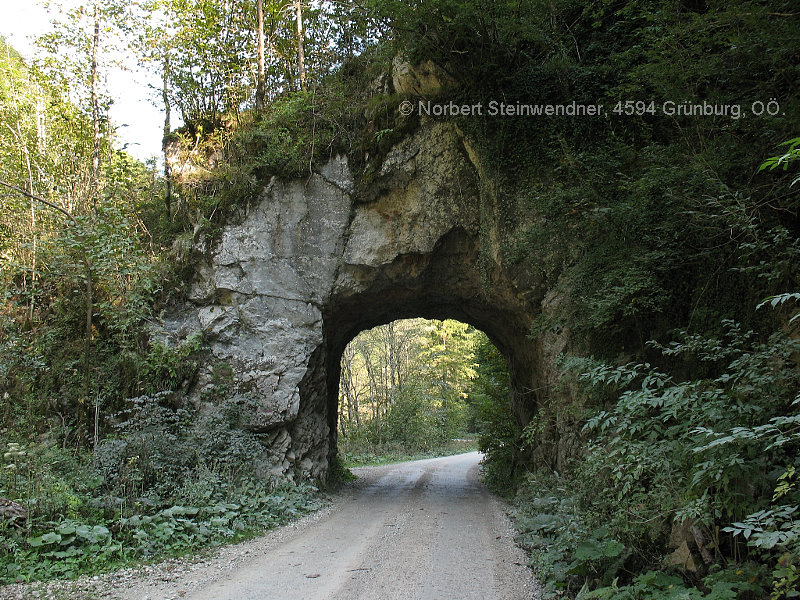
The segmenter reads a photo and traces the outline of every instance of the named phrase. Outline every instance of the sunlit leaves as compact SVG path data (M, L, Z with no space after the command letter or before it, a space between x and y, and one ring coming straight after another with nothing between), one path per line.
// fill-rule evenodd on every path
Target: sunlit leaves
M476 375L476 350L485 338L471 326L454 320L432 320L414 319L395 322L363 332L353 340L345 351L342 361L342 379L340 385L340 445L354 444L360 439L376 444L397 443L407 448L428 450L464 433L467 416L467 396Z
M769 158L760 165L759 171L768 170L773 171L779 168L783 169L784 171L788 169L790 163L795 161L800 160L800 136L782 143L781 145L787 147L787 151L783 154ZM800 174L792 180L790 185L794 185L800 181Z

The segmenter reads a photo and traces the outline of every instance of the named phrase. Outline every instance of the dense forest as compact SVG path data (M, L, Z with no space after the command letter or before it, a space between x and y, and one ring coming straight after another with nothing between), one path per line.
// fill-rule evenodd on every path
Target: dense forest
M197 238L214 239L237 206L255 197L270 177L295 178L340 152L365 179L379 157L422 123L396 109L405 98L385 83L396 56L437 65L448 74L440 102L606 106L604 117L591 119L449 116L490 160L485 176L512 234L502 241L503 259L557 286L562 302L528 331L532 340L567 331L570 339L559 361L562 378L527 424L510 414L508 371L498 350L470 325L453 321L400 321L360 334L344 353L340 386L339 440L344 460L388 450L408 454L445 449L453 439L476 434L488 485L513 500L519 536L549 597L655 599L800 597L800 489L797 482L800 410L800 220L800 13L793 1L630 0L274 2L270 0L148 0L65 4L30 63L3 42L0 51L0 443L0 582L67 577L255 534L320 504L314 483L253 478L247 463L259 435L237 428L239 406L230 399L224 364L206 398L225 408L212 419L186 400L205 347L201 337L173 347L150 335L164 308L188 293ZM156 98L164 113L164 155L142 164L119 147L104 81L123 56L133 56L161 82Z

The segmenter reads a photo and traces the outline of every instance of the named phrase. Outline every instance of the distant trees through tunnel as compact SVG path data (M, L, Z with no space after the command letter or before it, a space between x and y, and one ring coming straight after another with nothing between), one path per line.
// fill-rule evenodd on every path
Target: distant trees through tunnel
M504 358L482 331L460 321L415 318L395 321L362 332L349 343L342 355L338 410L338 446L346 461L369 462L371 457L390 455L395 457L469 450L488 443L488 433L496 429L499 423L513 423L509 401L509 374Z

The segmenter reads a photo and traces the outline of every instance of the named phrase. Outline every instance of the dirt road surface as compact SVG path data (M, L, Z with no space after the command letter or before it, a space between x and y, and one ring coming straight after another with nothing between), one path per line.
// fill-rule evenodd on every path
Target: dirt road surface
M188 574L191 581L173 580L166 586L160 581L151 589L136 588L123 597L134 600L180 597L192 600L299 600L490 599L505 600L535 598L535 586L523 552L513 544L513 532L500 504L479 481L479 453L469 454L354 470L359 478L332 511L309 524L268 536L261 549L255 547L249 556L221 572L212 567Z
M220 549L212 555L193 560L172 559L160 565L129 569L79 583L83 598L135 600L447 600L510 600L538 598L538 586L526 564L526 554L513 543L514 532L504 512L504 504L488 492L480 481L478 452L462 455L352 470L359 479L345 487L329 508L256 539Z

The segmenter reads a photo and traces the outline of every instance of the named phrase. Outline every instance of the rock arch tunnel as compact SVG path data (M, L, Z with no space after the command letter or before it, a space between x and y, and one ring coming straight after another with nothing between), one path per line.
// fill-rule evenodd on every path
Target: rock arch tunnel
M512 404L519 420L527 423L535 406L536 356L529 338L530 323L525 316L483 287L477 266L477 249L474 238L462 229L458 228L447 233L427 255L403 255L393 264L387 265L389 274L380 274L366 290L333 298L330 307L323 316L323 343L319 355L322 371L319 376L325 378L324 398L312 401L320 387L301 388L301 396L315 404L318 414L327 414L327 428L330 433L329 457L335 454L339 392L340 360L346 345L362 331L400 319L418 317L430 319L456 319L484 331L505 358L511 374Z
M271 475L324 478L336 445L336 424L341 355L348 343L362 330L403 318L418 317L461 320L483 330L506 358L511 376L512 409L523 425L536 410L538 390L545 377L542 344L529 338L530 327L547 296L525 275L501 263L496 208L480 198L481 170L465 138L452 126L436 123L424 126L392 149L368 184L356 183L345 158L334 158L304 181L272 181L252 205L242 208L213 247L198 247L199 263L188 305L178 307L165 321L165 333L176 340L201 330L211 351L193 391L197 399L211 382L214 365L224 362L233 373L235 393L246 400L248 411L241 426L262 435L265 451L260 463Z
M329 434L328 458L335 454L339 392L340 364L342 353L349 342L362 331L400 319L419 317L430 319L455 319L482 329L508 362L512 383L512 406L521 422L528 422L536 401L532 396L537 375L535 371L536 359L529 339L530 323L526 317L483 288L480 275L476 267L477 249L473 239L463 229L454 229L440 239L429 254L405 255L386 267L386 272L379 273L365 290L335 297L323 315L323 341L309 365L309 371L300 389L303 405L315 415L328 417L325 428Z

